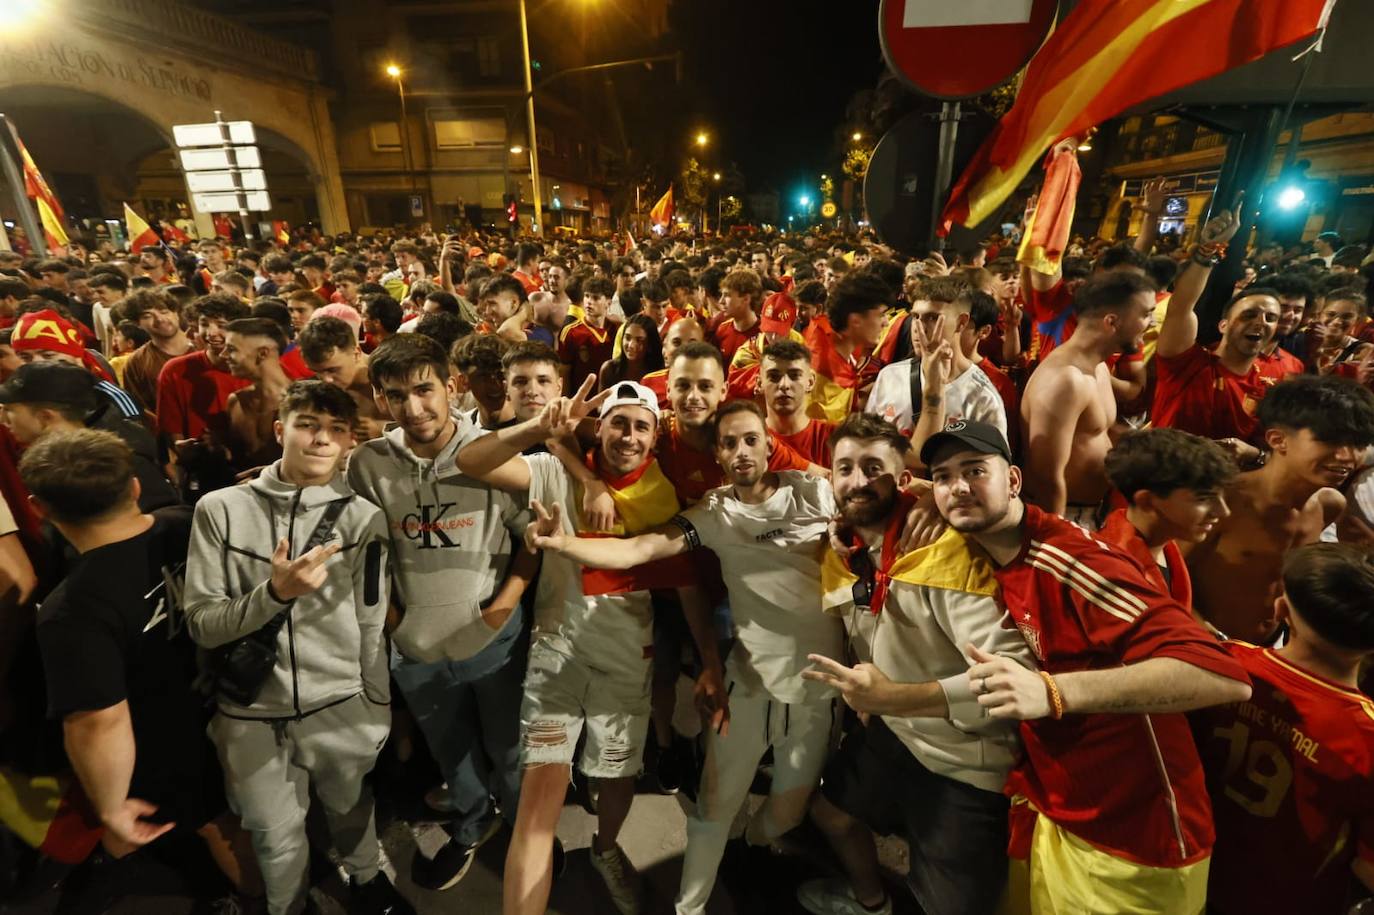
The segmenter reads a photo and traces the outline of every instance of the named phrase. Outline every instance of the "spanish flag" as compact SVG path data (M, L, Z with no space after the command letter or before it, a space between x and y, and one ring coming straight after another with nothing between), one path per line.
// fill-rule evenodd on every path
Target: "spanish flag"
M837 351L835 343L836 335L826 315L817 315L808 325L804 335L805 343L812 353L816 382L808 409L808 416L839 424L855 408L856 397L872 385L880 367L879 362L868 352L855 352L852 359L844 357Z
M670 226L675 211L672 184L650 211L650 220L666 229Z
M579 531L580 536L627 536L639 533L667 522L679 512L680 507L675 489L664 474L656 459L652 457L637 469L621 477L607 476L592 453L587 458L587 465L609 487L619 521L610 533ZM661 588L685 587L697 583L689 553L645 564L626 571L583 568L583 592L587 596L622 593Z
M1036 208L1025 230L1016 260L1037 273L1052 275L1059 272L1063 255L1069 244L1077 192L1081 181L1081 174L1075 150L1056 145L1046 159L1046 175Z
M1334 0L1081 0L1031 60L1014 104L985 141L954 186L943 214L946 224L978 225L997 211L1048 148L1064 138L1077 135L1135 105L1240 66L1324 29Z
M873 570L874 583L870 611L876 615L881 613L887 592L893 582L993 598L998 589L993 566L983 551L971 545L966 536L950 528L934 542L902 555L884 550L880 557L881 567ZM822 610L828 614L844 616L854 601L853 586L861 580L849 563L827 548L821 564ZM885 542L898 540L907 512L903 510L893 516L897 522L895 526L890 518Z
M289 246L291 241L288 223L281 220L273 221L273 232L275 240L283 246Z
M124 216L131 253L137 254L145 247L162 244L162 240L146 221L141 217L125 201L124 206Z
M20 138L12 122L7 122L22 162L26 196L33 200L36 206L50 253L57 254L59 248L67 245L69 241L64 225L65 215L58 200L46 182Z

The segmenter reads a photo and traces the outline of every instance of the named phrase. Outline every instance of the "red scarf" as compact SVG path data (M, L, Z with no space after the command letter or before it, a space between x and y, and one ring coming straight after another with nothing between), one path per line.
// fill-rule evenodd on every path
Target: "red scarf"
M870 602L871 612L875 615L879 614L884 603L890 582L889 570L900 555L896 551L909 514L916 501L915 496L902 490L887 520L880 555L879 567L873 570L873 587ZM848 543L855 551L843 560L847 569L862 581L867 578L867 566L870 562L868 545L855 533L851 531L848 536ZM855 559L861 556L859 568L855 568Z

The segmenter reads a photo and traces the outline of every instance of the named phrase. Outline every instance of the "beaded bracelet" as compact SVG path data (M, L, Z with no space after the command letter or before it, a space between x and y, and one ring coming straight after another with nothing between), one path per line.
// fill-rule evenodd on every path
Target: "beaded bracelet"
M1056 682L1050 674L1042 670L1038 673L1045 683L1050 701L1050 718L1057 720L1062 718L1065 710L1062 695Z

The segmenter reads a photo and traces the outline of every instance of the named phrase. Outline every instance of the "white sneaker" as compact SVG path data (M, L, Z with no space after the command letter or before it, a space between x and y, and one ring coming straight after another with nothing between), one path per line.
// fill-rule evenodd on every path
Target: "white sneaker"
M865 908L855 897L848 880L831 878L812 880L800 885L796 892L797 901L805 909L814 915L892 915L892 905L890 897L885 896L882 906L877 909Z
M616 908L621 915L640 915L640 878L633 866L618 845L604 854L595 851L595 835L589 852L592 866L601 876Z

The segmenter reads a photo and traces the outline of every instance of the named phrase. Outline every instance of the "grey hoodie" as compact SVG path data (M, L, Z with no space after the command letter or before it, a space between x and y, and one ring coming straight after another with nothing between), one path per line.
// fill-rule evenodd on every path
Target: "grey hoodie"
M322 587L291 602L287 622L278 635L277 665L254 705L242 708L219 696L219 708L228 715L246 718L300 717L363 693L374 703L389 703L389 675L383 630L388 600L387 556L389 544L381 511L353 493L339 473L325 486L298 487L281 479L279 460L250 484L209 492L196 506L188 557L184 599L187 624L192 638L203 647L216 648L257 630L288 605L279 603L268 593L272 555L279 540L287 537L293 558L303 551L329 502L349 500L326 542L339 542L343 549L327 562L328 575Z
M529 518L524 501L462 474L454 463L458 448L468 440L461 429L434 460L417 457L406 444L403 430L397 427L355 449L350 457L347 478L355 492L382 508L391 540L395 598L405 615L392 635L393 643L406 659L421 662L468 660L488 645L497 634L480 615L506 576L514 547L518 546Z

